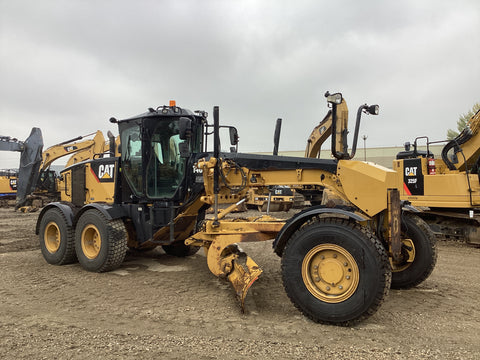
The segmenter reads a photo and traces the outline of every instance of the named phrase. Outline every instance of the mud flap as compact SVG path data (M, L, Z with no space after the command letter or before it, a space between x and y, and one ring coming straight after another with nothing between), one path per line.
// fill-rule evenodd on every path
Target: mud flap
M401 207L399 191L396 189L388 189L388 218L389 240L392 256L394 261L399 261L401 257L401 249L402 245L401 236Z

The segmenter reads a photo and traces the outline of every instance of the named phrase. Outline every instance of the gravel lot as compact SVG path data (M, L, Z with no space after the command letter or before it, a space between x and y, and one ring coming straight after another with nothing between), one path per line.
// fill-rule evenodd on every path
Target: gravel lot
M344 328L313 323L300 314L289 301L282 287L279 258L272 251L271 242L242 244L243 248L265 271L249 292L246 302L247 314L242 314L229 283L216 278L209 272L203 252L186 259L173 258L158 249L142 254L129 254L121 268L109 273L99 274L86 272L77 264L58 266L48 265L42 257L34 230L38 213L16 213L9 209L0 209L0 263L2 274L0 281L0 359L132 359L147 358L172 359L399 359L480 359L480 249L454 242L440 242L437 266L430 278L416 288L404 291L392 290L381 308L373 317L354 327Z

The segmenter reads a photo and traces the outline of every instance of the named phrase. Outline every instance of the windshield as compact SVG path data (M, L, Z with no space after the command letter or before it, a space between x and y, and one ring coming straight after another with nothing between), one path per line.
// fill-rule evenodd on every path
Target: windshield
M178 119L174 118L169 118L151 123L150 142L147 150L148 160L146 167L147 187L146 192L148 197L155 198L172 198L182 181L185 171L185 162L180 155L180 144L183 140L180 140L179 132Z

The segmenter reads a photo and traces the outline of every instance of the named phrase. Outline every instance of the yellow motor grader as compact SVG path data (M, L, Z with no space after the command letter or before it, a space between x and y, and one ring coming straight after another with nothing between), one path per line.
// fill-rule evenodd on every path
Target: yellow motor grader
M273 251L282 258L281 271L285 290L294 305L304 314L316 322L351 325L374 314L385 298L391 286L406 288L417 285L429 276L436 262L436 249L432 232L400 199L400 184L394 171L372 164L352 160L344 141L337 141L334 122L332 145L334 159L326 160L220 152L219 107L214 107L214 125L207 123L207 112L201 111L191 112L172 103L125 120L109 119L118 124L120 140L114 156L84 161L65 169L61 174L68 185L62 193L62 201L49 204L40 213L36 228L43 256L48 263L58 265L78 261L85 270L96 272L108 271L121 266L128 248L143 249L161 246L167 254L178 256L192 255L201 247L205 248L208 267L213 274L230 281L244 307L248 290L262 272L261 268L239 248L239 243L273 240ZM229 213L244 199L248 189L275 185L311 188L317 186L328 188L345 201L345 205L330 207L320 205L307 208L285 221L264 215L245 219L229 217ZM342 101L342 95L326 93L327 101L331 107L333 119L337 119L336 108ZM206 134L214 135L213 152L207 152ZM378 106L362 105L361 112L377 113ZM238 135L235 128L229 126L232 145L236 145ZM205 210L211 206L215 209L212 218L205 218ZM339 136L346 137L346 129L338 129ZM220 211L219 204L233 204Z

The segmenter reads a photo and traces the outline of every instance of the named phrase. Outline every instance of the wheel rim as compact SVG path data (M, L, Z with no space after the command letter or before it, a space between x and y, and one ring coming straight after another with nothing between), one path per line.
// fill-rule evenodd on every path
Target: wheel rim
M55 222L51 221L53 222L49 222L45 228L44 235L44 241L46 249L51 253L53 253L57 252L60 246L61 239L61 235L60 230L58 226Z
M392 272L399 272L403 271L412 265L414 261L415 257L415 247L413 241L410 239L402 239L402 261L398 262L393 262L392 258L390 258L391 265L392 269Z
M320 300L329 303L338 303L346 300L354 294L358 286L359 280L359 272L357 264L352 255L342 247L334 244L323 244L315 247L308 252L302 263L302 277L305 284L310 293Z
M85 256L89 259L95 259L98 255L100 251L101 245L101 236L97 228L93 225L88 225L83 229L81 237L81 242L82 250Z

